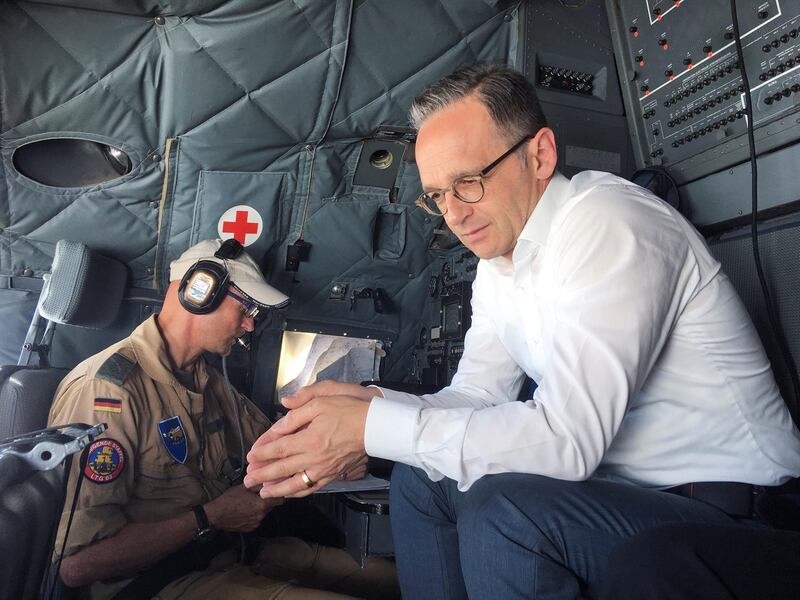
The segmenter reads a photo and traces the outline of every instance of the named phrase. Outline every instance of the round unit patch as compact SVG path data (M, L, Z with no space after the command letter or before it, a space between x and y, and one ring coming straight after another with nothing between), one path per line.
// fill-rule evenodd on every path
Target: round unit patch
M223 240L234 238L244 246L249 246L258 240L263 230L263 222L259 213L251 207L244 205L237 205L227 210L221 217L218 223L218 235Z
M93 442L89 447L87 462L83 472L86 478L96 483L109 483L118 478L124 470L126 463L126 456L123 448L116 440L105 438Z

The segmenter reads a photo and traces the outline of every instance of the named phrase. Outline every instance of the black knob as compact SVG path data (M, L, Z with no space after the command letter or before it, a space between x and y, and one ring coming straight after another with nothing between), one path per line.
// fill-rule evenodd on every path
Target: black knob
M706 53L712 52L712 46L710 45L705 45L703 48L703 52Z
M683 64L687 66L692 64L692 59L688 57L683 59Z
M769 15L768 11L764 10L762 10L758 12L758 18L760 19L764 19L768 17Z
M629 29L629 30L631 33L635 33L638 32L638 27L634 26L631 26Z
M673 76L673 72L671 69L667 69L665 72L665 76L669 77Z
M659 38L658 44L663 47L664 46L666 46L668 42L667 41L665 38L661 38L660 40Z
M785 34L780 37L781 44L782 43L787 43L789 40L789 36Z
M723 37L724 37L725 40L732 40L734 37L734 33L731 31L726 31L726 32Z
M644 85L640 87L641 92L645 92L649 91L649 86L645 85Z
M778 47L780 43L779 40L775 39L771 41L770 44L773 48L777 48Z
M652 11L655 16L656 16L660 15L662 11L661 10L661 9L657 7L652 10Z
M766 44L762 46L762 51L765 52L770 52L771 49L769 45L767 44Z

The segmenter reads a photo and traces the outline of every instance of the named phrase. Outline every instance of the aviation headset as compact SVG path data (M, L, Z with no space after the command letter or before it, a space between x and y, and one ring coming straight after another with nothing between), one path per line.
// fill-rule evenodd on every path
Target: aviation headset
M205 314L213 312L223 301L230 283L230 275L225 265L211 260L199 260L187 270L180 283L178 290L179 303L188 311L194 314ZM243 253L243 244L232 238L223 242L213 256L222 259L225 264L227 259L236 259Z

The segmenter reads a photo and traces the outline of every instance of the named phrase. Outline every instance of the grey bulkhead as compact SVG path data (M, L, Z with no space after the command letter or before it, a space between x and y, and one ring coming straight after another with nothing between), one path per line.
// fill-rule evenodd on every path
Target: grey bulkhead
M426 85L466 63L485 59L514 62L519 23L513 4L483 0L354 0L111 2L104 0L74 0L55 3L9 2L0 5L0 131L2 146L0 189L0 282L40 276L49 270L58 239L78 240L129 265L134 286L164 289L169 262L195 241L216 236L220 215L232 206L247 205L259 211L265 231L248 250L261 260L271 282L292 295L291 317L373 328L396 337L390 371L416 342L419 313L428 288L429 244L436 224L412 205L420 187L415 165L405 162L398 171L396 203L390 203L389 189L353 185L353 175L363 142L380 126L408 127L406 112L413 97ZM38 139L91 139L123 150L131 160L131 172L115 180L79 189L45 186L25 177L12 165L15 150ZM0 284L0 321L6 334L0 337L0 360L13 363L35 305L36 292ZM328 301L333 281L385 289L395 309L379 315L365 304ZM284 272L286 247L302 236L313 248L296 274Z

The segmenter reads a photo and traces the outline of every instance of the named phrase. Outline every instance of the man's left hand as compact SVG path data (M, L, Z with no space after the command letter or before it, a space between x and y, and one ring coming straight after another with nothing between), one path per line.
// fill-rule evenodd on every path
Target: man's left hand
M261 497L302 497L315 492L343 474L358 471L358 465L365 459L364 432L369 402L355 396L318 396L293 409L257 440L247 457L249 464L244 483L248 488L262 483ZM303 472L313 485L309 486L302 476Z

